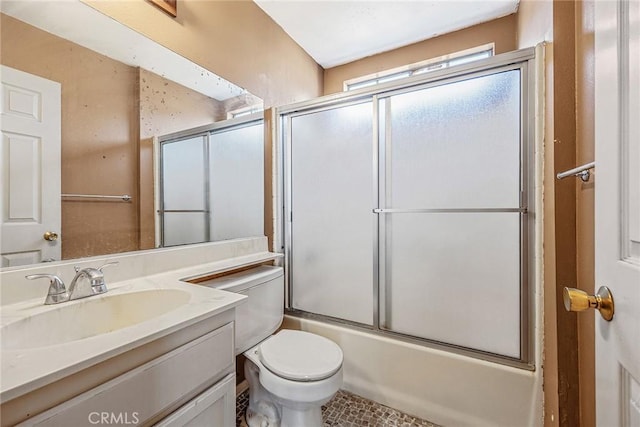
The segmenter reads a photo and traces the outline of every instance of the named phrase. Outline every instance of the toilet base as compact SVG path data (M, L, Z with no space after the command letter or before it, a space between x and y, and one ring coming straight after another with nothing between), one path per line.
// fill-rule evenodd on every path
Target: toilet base
M276 427L281 426L279 414L274 405L267 403L263 401L259 401L254 404L252 409L251 403L246 409L245 416L246 423L250 427Z
M323 421L320 407L311 407L304 410L297 410L285 407L281 407L281 417L278 417L277 409L273 406L264 402L258 402L258 410L254 411L251 407L247 407L245 417L248 427L301 427L322 426Z
M270 374L263 366L259 366L248 357L244 365L245 376L249 384L249 403L246 413L246 420L249 427L323 427L321 407L335 395L342 381L342 370L331 380L324 380L329 381L334 385L329 392L320 397L313 394L304 396L304 389L312 384L308 383L296 384L302 388L295 393L300 400L294 400L276 395L263 386L260 377L261 369L265 370L264 375ZM245 355L252 356L249 351ZM312 395L313 399L307 399ZM321 391L325 391L322 386Z
M322 426L323 422L322 418L321 407L316 406L308 408L305 410L295 410L290 408L284 407L282 413L281 427L317 426Z

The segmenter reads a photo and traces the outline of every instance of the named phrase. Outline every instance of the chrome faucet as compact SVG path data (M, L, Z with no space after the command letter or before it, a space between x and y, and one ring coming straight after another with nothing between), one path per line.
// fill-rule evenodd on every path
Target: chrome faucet
M51 274L35 274L24 276L28 279L31 280L43 278L46 278L50 280L50 284L47 296L44 304L47 305L56 304L70 300L69 299L69 295L62 280L58 276Z
M73 300L87 297L107 292L107 288L104 279L104 275L102 269L108 266L118 264L118 261L107 263L98 268L84 268L74 267L76 274L71 283L68 290L69 296L69 300Z
M69 287L68 292L62 280L58 276L51 274L39 274L24 276L30 280L42 278L48 278L50 282L48 293L45 301L45 305L56 304L83 298L104 293L108 291L104 278L102 269L108 266L118 264L118 261L107 263L98 268L84 268L74 267L76 274Z

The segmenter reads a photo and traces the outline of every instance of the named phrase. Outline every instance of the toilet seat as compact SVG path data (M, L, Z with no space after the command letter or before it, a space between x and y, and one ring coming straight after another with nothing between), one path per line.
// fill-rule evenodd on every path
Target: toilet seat
M305 382L322 380L331 377L341 368L343 359L342 351L338 345L329 339L313 334L301 331L289 330L282 330L260 344L260 362L273 373L288 380Z

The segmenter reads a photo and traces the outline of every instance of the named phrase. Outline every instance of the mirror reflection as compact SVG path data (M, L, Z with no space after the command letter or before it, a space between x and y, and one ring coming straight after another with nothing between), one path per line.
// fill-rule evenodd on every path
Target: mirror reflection
M236 139L228 137L246 121L255 124L256 115L243 119L234 116L262 110L261 100L231 83L167 50L80 2L69 2L85 16L69 19L68 3L3 1L1 19L2 107L2 267L152 248L162 245L163 224L171 207L163 204L162 196L166 188L193 190L189 182L182 182L194 169L193 162L200 162L203 168L199 210L209 215L201 224L206 231L192 238L172 241L166 244L181 244L262 234L262 196L262 183L251 180L251 192L242 188L243 169L256 171L255 165L263 162L262 132L253 133L253 143L248 146L240 133ZM175 164L171 175L163 175L160 157L162 142L173 142L174 152L165 154L164 161L184 157L176 141L198 135L207 139L199 154L185 162ZM223 223L248 208L259 215L260 226L217 231L216 217ZM185 225L194 223L189 219L172 217L173 233ZM192 201L182 197L183 204L174 210L191 210ZM213 213L227 209L227 218ZM68 19L57 19L59 13L65 13ZM103 24L120 28L100 29ZM256 179L263 179L260 173L254 173Z
M263 149L264 129L262 113L245 116L201 128L161 137L159 152L159 187L158 210L159 246L170 246L264 235L264 183L264 160Z

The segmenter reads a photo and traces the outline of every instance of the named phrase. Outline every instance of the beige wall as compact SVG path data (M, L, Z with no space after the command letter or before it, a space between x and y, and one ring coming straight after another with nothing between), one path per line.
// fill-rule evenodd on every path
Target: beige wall
M23 23L2 14L1 29L2 43L1 62L5 65L61 83L62 87L62 192L86 194L129 194L133 196L133 202L62 199L62 257L66 259L99 254L137 250L137 189L138 185L137 172L138 151L137 146L138 123L137 98L138 85L137 70Z
M201 94L149 71L139 68L140 88L139 96L140 122L140 138L144 139L168 134L212 123L217 121L227 119L224 103Z
M493 42L495 46L496 53L503 53L516 49L516 15L510 15L499 19L413 44L346 64L325 70L324 77L324 94L343 92L343 82L347 80L410 64Z
M224 78L244 88L263 99L266 107L276 106L316 97L322 94L322 68L253 2L244 0L228 1L178 1L178 18L172 18L146 1L103 1L85 0L88 4Z

